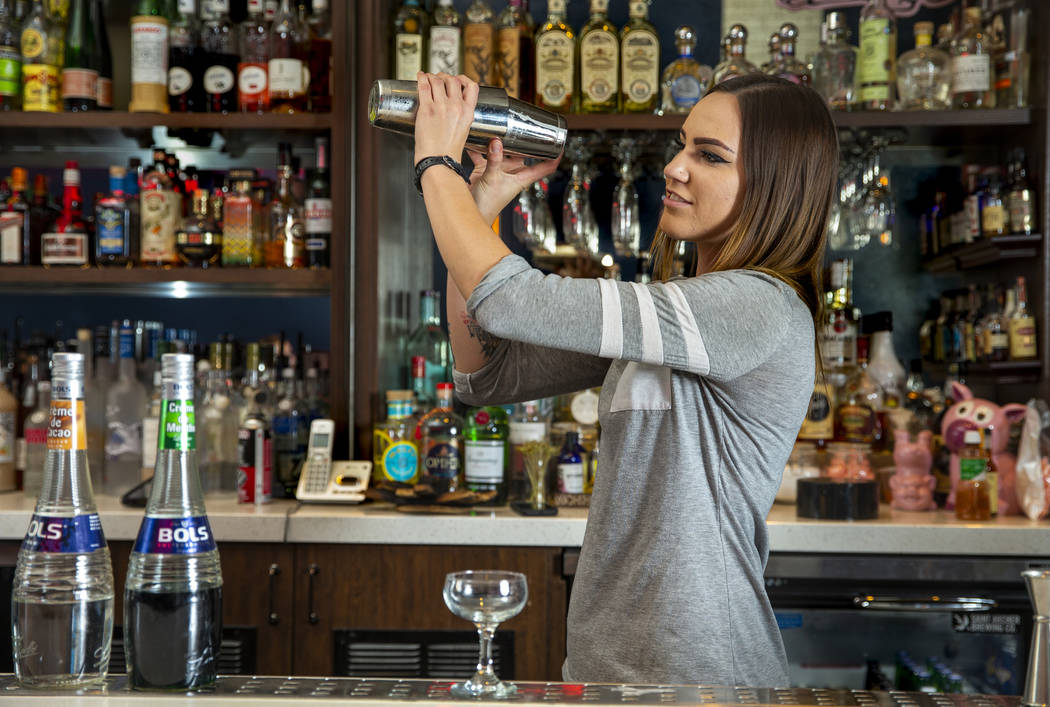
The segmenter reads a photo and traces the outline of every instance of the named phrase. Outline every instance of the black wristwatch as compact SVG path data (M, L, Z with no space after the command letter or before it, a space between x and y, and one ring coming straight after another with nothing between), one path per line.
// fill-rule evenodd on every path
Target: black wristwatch
M447 166L461 176L468 185L470 184L470 176L463 166L451 157L446 155L425 157L415 164L415 186L421 197L423 194L421 184L421 178L424 171L430 167L440 164Z

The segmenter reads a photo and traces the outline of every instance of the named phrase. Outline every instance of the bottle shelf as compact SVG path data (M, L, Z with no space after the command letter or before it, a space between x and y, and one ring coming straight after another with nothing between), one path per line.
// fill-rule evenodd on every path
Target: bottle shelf
M1025 361L1014 361L971 363L959 364L964 367L962 376L964 380L970 380L1001 385L1024 383L1036 383L1041 379L1042 365L1040 360ZM947 375L949 366L943 363L923 362L924 369L933 379L943 381Z
M6 266L0 268L0 291L15 294L31 293L35 295L106 294L180 298L203 297L290 297L329 296L332 272L327 269L210 268L205 270L192 268L159 268L137 267L131 268Z
M947 273L976 268L1009 260L1036 258L1040 250L1043 238L1041 234L1031 234L1029 235L1009 235L993 237L962 246L924 262L922 267L930 273Z
M96 111L80 113L13 112L0 112L0 129L12 128L125 129L144 129L156 127L201 129L284 130L326 130L331 128L332 118L330 113L276 114L236 113L225 114L209 113L135 113L112 111Z

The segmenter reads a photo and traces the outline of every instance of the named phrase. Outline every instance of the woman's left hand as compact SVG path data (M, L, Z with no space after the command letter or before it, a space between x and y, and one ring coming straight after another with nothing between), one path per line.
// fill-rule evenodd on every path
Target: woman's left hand
M479 90L478 84L463 76L453 76L446 74L428 74L421 72L417 74L418 108L415 123L415 163L426 157L448 155L458 162L462 155L473 118Z

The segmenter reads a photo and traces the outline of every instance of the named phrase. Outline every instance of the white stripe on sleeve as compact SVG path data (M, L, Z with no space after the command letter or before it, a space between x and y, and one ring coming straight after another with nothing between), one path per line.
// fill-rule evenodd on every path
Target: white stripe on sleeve
M650 292L645 285L632 282L631 285L637 297L641 324L642 353L641 358L642 362L654 365L663 365L663 341L656 307Z
M621 358L623 351L623 328L620 296L615 280L600 278L597 281L600 289L602 308L602 331L599 356L605 358L617 359Z
M703 375L707 375L710 371L710 362L708 352L701 336L694 316L680 287L674 283L663 283L662 287L674 309L686 348L686 353L689 369Z

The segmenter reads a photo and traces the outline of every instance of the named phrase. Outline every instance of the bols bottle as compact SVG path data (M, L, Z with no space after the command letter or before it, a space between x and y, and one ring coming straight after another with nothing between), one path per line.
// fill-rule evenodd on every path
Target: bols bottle
M124 635L129 685L136 689L197 689L215 683L222 633L222 578L218 552L207 517L198 474L193 396L194 360L191 354L165 354L162 359L163 400L154 479L144 518L129 561L124 600Z
M111 562L93 496L86 449L86 420L84 404L84 356L77 353L57 353L52 357L54 392L50 408L44 481L24 542L19 550L12 595L12 634L15 675L22 684L34 686L80 686L104 681L109 665L114 592Z

